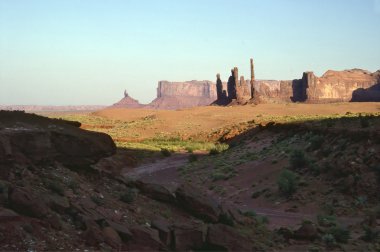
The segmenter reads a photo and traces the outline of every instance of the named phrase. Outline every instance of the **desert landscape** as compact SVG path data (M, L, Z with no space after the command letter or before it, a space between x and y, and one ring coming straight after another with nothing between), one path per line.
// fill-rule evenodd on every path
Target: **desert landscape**
M155 1L72 1L20 1L2 0L0 4L0 164L0 251L309 251L380 251L380 49L380 34L376 33L380 19L380 1L330 1L328 5L319 1L270 0L266 1Z
M157 110L110 108L88 113L64 113L50 112L43 117L18 111L1 111L2 208L2 250L17 250L22 249L53 250L58 247L67 250L91 248L109 250L222 250L237 251L260 250L375 250L378 232L378 172L380 140L380 103L284 104L271 103L228 106L209 106L178 110Z

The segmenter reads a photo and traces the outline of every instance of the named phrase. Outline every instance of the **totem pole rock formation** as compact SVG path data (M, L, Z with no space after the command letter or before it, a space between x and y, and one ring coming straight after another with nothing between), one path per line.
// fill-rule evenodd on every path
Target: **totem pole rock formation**
M255 98L254 97L255 90L254 89L254 82L255 78L254 69L254 65L253 58L250 59L250 64L251 78L250 83L251 99Z
M231 75L228 80L227 86L228 98L231 102L232 99L236 99L236 81L237 75L236 76L235 73L235 69L236 69L236 74L237 74L237 68L231 69Z
M217 86L218 98L215 102L215 104L222 105L226 105L232 102L235 104L246 104L251 98L251 89L249 86L249 81L245 80L244 76L240 76L239 80L238 69L239 68L235 67L231 70L231 75L228 80L227 85L227 92L219 89L224 87L221 85L220 74L217 75ZM221 92L222 92L223 97L218 94ZM251 75L251 81L253 84L252 77L252 72Z
M217 93L217 98L218 100L222 100L223 92L223 86L222 82L220 78L220 74L218 73L216 77L217 77L216 85Z

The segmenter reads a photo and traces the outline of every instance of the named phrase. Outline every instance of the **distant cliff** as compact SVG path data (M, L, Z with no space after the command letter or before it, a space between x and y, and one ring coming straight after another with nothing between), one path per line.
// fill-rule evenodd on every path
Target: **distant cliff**
M304 72L302 79L298 79L285 81L267 81L263 80L255 81L255 98L260 102L296 102L319 103L344 102L375 101L380 101L380 70L376 72L372 73L365 70L355 69L341 71L334 71L330 70L320 77L315 76L313 72Z
M157 98L147 105L147 107L157 109L177 109L194 107L199 106L205 106L210 104L216 100L216 88L215 83L206 80L204 81L194 81L178 82L159 81L157 89Z
M126 94L122 100L111 107L134 108L167 109L180 109L213 104L218 105L231 105L253 103L276 103L297 102L318 103L372 101L380 101L380 70L373 73L359 69L354 69L342 71L334 71L330 70L320 77L315 76L313 72L304 72L301 79L287 80L258 80L254 79L253 66L253 62L251 59L251 80L245 80L243 76L238 77L238 70L236 67L232 69L228 82L221 82L219 73L217 76L217 83L208 80L179 82L159 81L157 89L157 98L148 104L143 105Z

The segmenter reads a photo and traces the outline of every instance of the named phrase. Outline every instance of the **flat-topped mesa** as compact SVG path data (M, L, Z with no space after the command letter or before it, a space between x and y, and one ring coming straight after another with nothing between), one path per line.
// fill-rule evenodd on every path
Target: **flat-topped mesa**
M251 99L255 98L254 97L255 90L254 89L254 82L255 78L254 69L254 65L253 58L251 58L250 61L250 73L251 71L250 87Z

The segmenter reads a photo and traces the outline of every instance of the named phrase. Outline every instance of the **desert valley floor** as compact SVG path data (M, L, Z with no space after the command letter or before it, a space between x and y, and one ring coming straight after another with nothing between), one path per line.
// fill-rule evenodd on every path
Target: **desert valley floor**
M376 250L380 248L380 208L378 195L380 176L380 103L284 104L266 104L224 107L208 106L174 111L114 108L85 113L42 113L52 119L16 112L1 112L2 139L9 139L14 158L4 167L0 184L2 194L0 212L5 221L0 230L0 248L4 250L49 249L58 247L63 250L84 249L119 250L213 250L319 251ZM27 147L11 142L15 139L34 139L37 144ZM43 157L39 151L47 141L53 150ZM0 154L7 158L7 149ZM12 124L16 117L18 124Z

